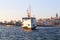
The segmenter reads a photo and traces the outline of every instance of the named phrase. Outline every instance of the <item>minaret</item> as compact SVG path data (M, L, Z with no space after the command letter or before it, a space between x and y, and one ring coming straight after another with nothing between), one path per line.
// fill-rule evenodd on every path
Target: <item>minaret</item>
M29 19L31 16L31 7L29 5L29 8L27 10L27 15Z
M58 18L58 13L56 13L56 17Z

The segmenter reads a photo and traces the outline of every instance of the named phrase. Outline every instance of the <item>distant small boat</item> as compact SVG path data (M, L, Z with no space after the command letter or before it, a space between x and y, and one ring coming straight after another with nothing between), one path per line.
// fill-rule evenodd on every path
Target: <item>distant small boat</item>
M36 27L36 18L35 17L31 17L30 15L31 13L28 9L27 12L28 16L27 14L28 17L23 17L22 20L22 28L28 30L34 30Z

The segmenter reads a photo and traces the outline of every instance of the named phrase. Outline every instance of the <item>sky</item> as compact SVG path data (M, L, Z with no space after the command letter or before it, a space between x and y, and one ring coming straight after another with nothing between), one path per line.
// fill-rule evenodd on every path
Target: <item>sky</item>
M31 16L35 16L37 18L43 18L52 17L50 16L55 17L55 16L57 12L60 17L60 0L0 0L0 21L4 21L17 20L21 20L22 18L23 17L27 15L27 7L28 9L30 4L31 6Z

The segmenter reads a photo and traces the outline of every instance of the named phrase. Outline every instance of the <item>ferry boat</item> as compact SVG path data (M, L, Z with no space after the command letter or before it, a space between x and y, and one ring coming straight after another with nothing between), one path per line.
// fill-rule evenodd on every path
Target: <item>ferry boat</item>
M35 17L31 17L31 11L29 10L27 10L27 17L23 17L22 20L22 28L28 30L35 30L36 28L36 18Z

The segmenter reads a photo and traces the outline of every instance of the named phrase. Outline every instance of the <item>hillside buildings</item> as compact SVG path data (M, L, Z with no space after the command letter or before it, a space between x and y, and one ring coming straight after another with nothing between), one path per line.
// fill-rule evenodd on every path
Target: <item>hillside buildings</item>
M39 19L37 22L37 25L49 25L60 26L60 16L59 18L57 13L56 16L56 17L47 18L43 19Z

